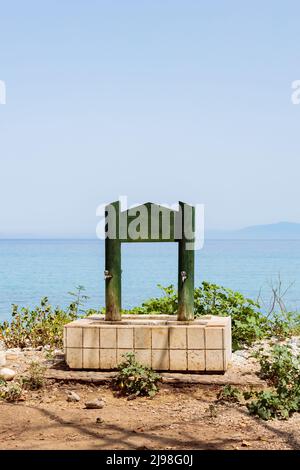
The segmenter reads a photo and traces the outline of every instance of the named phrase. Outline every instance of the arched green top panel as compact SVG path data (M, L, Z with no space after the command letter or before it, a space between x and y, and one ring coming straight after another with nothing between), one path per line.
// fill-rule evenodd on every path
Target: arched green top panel
M172 210L164 206L149 202L134 207L124 211L119 211L119 201L107 205L107 222L110 227L113 227L116 233L116 238L121 242L178 242L182 237L182 230L183 218L180 204L178 210ZM192 230L194 229L194 207L184 204L186 214L190 208L190 214ZM113 211L108 210L110 206L113 207ZM116 220L112 220L115 216Z

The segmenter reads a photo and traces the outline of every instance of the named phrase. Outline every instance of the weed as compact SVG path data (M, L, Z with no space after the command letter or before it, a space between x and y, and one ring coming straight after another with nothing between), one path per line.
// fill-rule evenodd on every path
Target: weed
M158 389L157 383L161 381L161 376L155 372L150 368L143 365L137 362L133 353L127 353L123 355L125 360L119 365L118 370L119 371L117 376L113 382L113 388L118 391L122 395L126 395L130 397L145 396L153 397L157 393Z
M45 375L46 367L39 363L35 361L32 361L29 366L28 373L28 375L24 376L22 380L24 387L31 390L35 390L39 389L43 387L45 382Z
M251 414L257 415L264 420L268 420L274 418L283 419L287 419L295 412L300 412L300 355L296 356L293 355L290 347L286 345L285 346L275 345L269 354L261 354L260 363L261 368L260 373L261 378L266 379L273 389L258 392L254 393L255 399L247 404L248 409Z
M8 402L12 402L19 401L22 397L23 390L22 385L21 383L16 381L10 382L6 382L2 380L0 383L0 399L4 400Z
M217 396L218 400L222 402L224 402L239 403L242 397L242 395L241 391L237 388L230 385L225 385L219 392Z

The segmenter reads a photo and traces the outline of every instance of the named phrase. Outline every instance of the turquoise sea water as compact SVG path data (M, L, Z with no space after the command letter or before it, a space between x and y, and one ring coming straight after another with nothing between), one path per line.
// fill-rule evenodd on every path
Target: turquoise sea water
M84 285L89 296L88 307L104 306L104 246L103 241L93 240L0 240L0 320L10 317L11 304L16 303L22 306L35 306L43 296L48 296L51 304L65 306L70 302L69 291L79 284ZM255 299L261 287L263 297L268 300L270 294L268 283L280 273L284 285L295 282L286 295L285 300L291 309L300 308L300 240L265 240L261 241L207 240L203 249L196 253L196 286L203 280L214 282L239 291ZM177 281L177 244L154 244L123 244L122 249L122 302L124 308L133 307L149 297L160 295L157 284L168 285Z

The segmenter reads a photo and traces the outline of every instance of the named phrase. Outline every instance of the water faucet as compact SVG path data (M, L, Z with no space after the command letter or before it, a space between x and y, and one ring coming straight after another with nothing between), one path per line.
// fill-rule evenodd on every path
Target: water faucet
M113 277L111 273L107 270L105 270L104 273L104 278L105 280L110 279Z
M181 278L183 284L187 278L187 273L185 271L181 271Z

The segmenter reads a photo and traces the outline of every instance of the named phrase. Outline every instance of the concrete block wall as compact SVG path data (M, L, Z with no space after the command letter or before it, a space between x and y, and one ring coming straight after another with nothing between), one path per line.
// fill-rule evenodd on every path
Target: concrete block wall
M226 371L231 355L231 323L229 317L218 317L208 316L192 322L180 322L174 321L172 316L154 316L144 319L140 317L124 316L122 322L111 323L106 321L101 317L90 317L86 319L77 320L66 325L64 331L64 342L66 361L71 369L86 369L109 370L116 369L119 363L123 361L123 354L127 352L134 352L138 361L156 370L163 371L212 371L221 372Z

